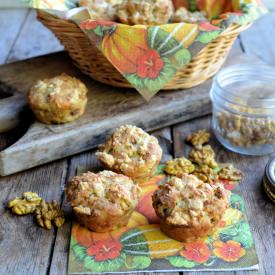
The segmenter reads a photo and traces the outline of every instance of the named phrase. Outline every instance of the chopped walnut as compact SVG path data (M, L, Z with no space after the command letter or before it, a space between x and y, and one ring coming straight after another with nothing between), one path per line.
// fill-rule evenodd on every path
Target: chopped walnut
M195 170L192 174L204 182L211 183L217 178L217 175L213 169L206 165L202 165L200 166L196 166Z
M43 228L47 229L51 229L52 228L52 224L58 227L62 226L65 221L64 214L58 205L56 201L53 201L49 203L45 202L45 200L42 200L39 206L36 208L35 213L35 217L38 225Z
M231 164L227 164L229 165L224 166L220 171L218 175L220 179L223 179L233 181L241 181L244 176L243 172L236 168Z
M29 192L24 192L21 197L17 197L9 202L8 204L8 208L11 208L11 210L14 214L21 215L29 214L34 212L36 208L40 203L42 199L39 197L37 193Z
M208 132L204 129L198 131L194 133L193 133L186 138L186 141L191 144L196 148L202 148L202 145L209 142L210 137L210 133Z
M192 163L192 162L187 159L183 157L179 158L177 158L169 161L167 162L164 168L164 171L168 174L173 175L179 177L184 173L190 174L191 173L195 170L195 166Z
M208 146L204 146L201 148L193 149L190 154L189 157L190 160L200 165L206 165L212 168L214 168L218 166L217 162L215 160L215 153L209 144Z

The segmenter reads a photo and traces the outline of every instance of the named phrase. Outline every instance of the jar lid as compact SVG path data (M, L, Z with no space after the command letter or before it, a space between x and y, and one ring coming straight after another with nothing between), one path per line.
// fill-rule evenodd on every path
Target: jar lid
M270 199L275 203L275 157L268 162L268 163L265 170L265 175L263 180L263 184L264 190Z

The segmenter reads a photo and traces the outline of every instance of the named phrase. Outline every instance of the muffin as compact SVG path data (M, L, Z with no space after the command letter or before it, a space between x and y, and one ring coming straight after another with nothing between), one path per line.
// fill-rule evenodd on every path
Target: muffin
M221 219L224 212L229 206L229 200L230 192L224 189L223 185L219 183L209 184L203 182L193 175L184 174L181 178L172 177L153 194L153 206L157 215L160 219L160 229L168 236L182 242L189 242L201 237L204 237L210 234Z
M89 13L92 19L97 20L103 20L112 21L116 19L117 9L117 5L123 2L123 0L80 0L79 2L79 6L82 6L87 7Z
M92 231L99 232L108 232L127 225L130 217L133 211L137 205L140 192L139 186L134 184L134 183L129 177L109 171L103 171L99 173L88 172L73 178L69 183L66 192L67 198L79 223L83 225Z
M111 136L106 143L100 146L98 151L96 154L97 157L107 169L126 175L138 182L143 182L153 176L160 162L162 155L162 150L157 139L136 126L125 125L115 130L115 131Z
M142 24L143 25L159 25L168 23L173 14L173 4L171 0L125 0L119 7L117 15L120 22L130 25Z
M43 123L48 124L58 124L63 123L70 122L77 119L84 113L87 102L87 89L85 85L79 80L73 77L71 77L65 74L60 75L50 79L39 80L31 89L28 96L29 104L33 112L37 119Z
M178 9L177 9L172 18L172 22L177 23L185 22L186 23L196 24L202 22L206 22L207 20L204 13L200 11L195 12L191 12L186 9L187 8L181 7Z

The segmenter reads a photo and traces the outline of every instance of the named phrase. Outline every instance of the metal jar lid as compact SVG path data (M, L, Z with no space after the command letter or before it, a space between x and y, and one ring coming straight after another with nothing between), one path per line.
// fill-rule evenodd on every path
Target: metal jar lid
M265 175L263 181L263 186L264 190L270 199L275 203L275 157L268 162L268 163L265 170Z

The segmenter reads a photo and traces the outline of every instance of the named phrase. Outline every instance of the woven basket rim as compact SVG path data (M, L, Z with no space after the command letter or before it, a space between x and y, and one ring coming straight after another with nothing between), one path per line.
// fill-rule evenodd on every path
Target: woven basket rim
M245 30L250 27L253 23L254 22L242 25L241 25L234 23L227 27L220 35L221 36L226 36L230 34L239 33ZM61 18L53 14L48 12L45 10L37 10L37 16L40 17L46 18L50 20L58 21L62 22L66 21L67 23L71 23L81 30L79 26L72 20L63 18ZM118 23L121 24L123 23L115 22L114 20L114 23ZM163 24L165 25L170 24L172 23L166 23L168 24ZM131 25L127 25L130 27L131 27ZM127 24L122 24L125 25Z

